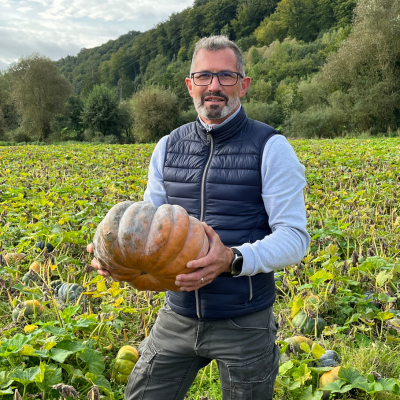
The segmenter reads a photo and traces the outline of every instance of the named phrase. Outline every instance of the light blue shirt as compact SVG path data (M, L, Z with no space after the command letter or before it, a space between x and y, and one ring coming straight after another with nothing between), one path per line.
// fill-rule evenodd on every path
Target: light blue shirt
M254 243L245 243L237 248L243 254L243 266L241 276L249 276L261 273L267 273L300 262L306 253L310 243L310 237L306 229L306 213L303 192L306 182L304 173L305 169L298 159L293 149L285 137L281 135L276 135L268 140L264 149L261 168L262 178L262 197L266 211L269 217L269 224L273 233ZM144 200L158 206L168 203L163 177L163 170L166 145L169 134L160 139L154 150L150 162L147 187L144 196ZM236 113L219 125L208 125L201 121L206 128L217 129L233 117L239 112L240 107Z

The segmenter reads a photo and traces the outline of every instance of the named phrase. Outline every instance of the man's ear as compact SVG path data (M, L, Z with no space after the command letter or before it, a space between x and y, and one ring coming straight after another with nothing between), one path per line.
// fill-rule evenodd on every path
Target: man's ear
M186 78L185 81L187 87L190 95L193 99L193 83L191 79L190 78Z
M241 80L241 87L239 97L242 98L245 94L247 90L250 85L251 81L251 79L250 77L246 77Z

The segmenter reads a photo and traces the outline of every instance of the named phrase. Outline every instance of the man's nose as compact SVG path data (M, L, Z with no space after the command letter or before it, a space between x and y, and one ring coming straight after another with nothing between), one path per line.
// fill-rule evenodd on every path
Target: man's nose
M216 91L221 90L221 86L222 86L219 82L217 75L213 75L213 78L209 86L210 91Z

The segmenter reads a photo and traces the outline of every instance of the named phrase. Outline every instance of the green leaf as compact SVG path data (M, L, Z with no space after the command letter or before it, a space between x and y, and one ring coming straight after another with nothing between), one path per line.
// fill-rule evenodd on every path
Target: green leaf
M39 366L40 370L40 373L35 377L35 381L38 383L39 383L43 382L46 368L46 365L42 362L41 361Z
M359 374L359 372L351 367L347 368L341 367L338 373L338 377L343 380L351 384L362 383L369 382L366 378Z
M86 346L80 341L64 340L60 342L59 342L56 347L59 349L66 350L71 351L69 352L75 353L82 350L86 348Z
M287 361L289 362L286 362L279 367L279 376L281 376L285 375L287 371L288 371L295 366L294 365L292 361Z
M13 380L14 379L9 379L10 373L9 371L1 371L0 374L0 388L6 388L12 384Z
M387 281L392 279L393 278L393 274L391 272L383 270L378 274L376 278L376 282L379 287L382 287Z
M16 368L11 374L10 378L16 381L21 383L25 386L32 382L34 382L36 375L40 374L40 369L39 367L35 367L29 368L24 370L24 367L20 367Z
M356 333L355 336L355 337L359 346L364 347L366 347L370 345L371 341L369 337L364 334L360 333Z
M280 355L281 355L286 352L287 349L289 345L289 343L285 342L278 342L281 344L280 351Z
M302 394L299 399L300 400L319 400L322 398L323 394L323 392L319 391L316 390L314 394L312 392L312 385L311 385L307 387L307 388Z
M300 385L304 385L305 381L309 379L311 379L311 372L308 368L306 363L302 364L292 373L292 376L295 381L298 381L302 384Z
M35 351L35 348L34 350L33 346L27 344L23 346L23 347L19 352L20 355L26 356L30 356L34 355Z
M322 270L318 270L314 275L309 278L310 281L315 282L318 284L324 281L333 279L333 275L332 274L327 272L327 271Z
M47 350L35 350L34 356L45 358L47 358L49 353L49 351Z
M379 301L387 303L396 302L397 298L396 297L392 297L388 295L385 293L379 293L378 298Z
M65 350L57 348L52 348L50 352L50 358L58 362L63 363L69 355L73 354L73 352L68 350Z
M67 372L69 376L73 376L74 367L70 365L64 363L60 363L60 366Z
M14 390L13 390L11 388L4 390L0 390L0 395L14 394Z
M394 314L390 312L386 311L382 312L380 312L375 315L382 321L385 321L393 318L394 316Z
M303 308L304 304L304 302L301 296L296 296L298 297L294 298L290 304L290 305L292 309L292 318Z
M89 368L89 372L90 372L96 375L101 375L103 372L105 368L104 362L101 353L95 350L90 349L86 348L83 353L82 352L79 356L80 359L88 364Z
M301 351L302 349L305 353L309 354L311 351L311 350L308 344L304 342L303 341L300 345Z
M98 324L98 321L93 321L88 318L78 318L80 319L71 321L71 325L75 328L88 328L94 325Z
M321 347L318 343L313 343L311 351L315 358L318 359L323 355L326 353L325 349Z
M371 385L368 381L366 382L356 382L351 384L352 387L355 388L363 390L369 394L372 388L373 390L374 384Z
M297 291L299 292L305 289L310 289L314 286L311 284L304 284L302 285L298 287L297 286Z
M48 332L56 336L63 337L69 337L73 338L74 337L72 333L68 332L63 328L61 328L53 326L46 326L42 328L43 331Z
M77 306L69 306L62 311L61 314L62 319L69 322L70 321L72 316L79 310L81 306L79 305L75 305Z
M297 389L301 387L301 382L299 381L294 381L289 387L288 385L288 390L292 391Z
M389 378L385 378L383 379L379 379L378 381L382 386L382 390L392 392L395 385L399 386L398 385L398 381L397 383L394 379Z
M336 381L328 383L324 388L319 388L319 390L327 391L331 391L333 393L345 393L351 390L352 389L352 385L347 385L341 380L336 380Z
M62 372L61 368L58 368L54 365L46 365L45 363L41 363L40 366L41 370L41 374L37 376L35 380L37 385L41 391L47 391L45 390L52 387L52 386L62 382Z
M25 336L25 335L19 333L9 339L3 340L2 341L0 347L0 356L7 357L12 354L17 353L23 349L24 345L28 343L31 339L30 335Z

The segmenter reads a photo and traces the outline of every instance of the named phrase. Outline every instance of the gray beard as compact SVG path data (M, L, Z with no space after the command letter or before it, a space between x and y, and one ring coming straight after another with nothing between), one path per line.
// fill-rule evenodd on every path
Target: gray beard
M231 114L240 103L240 98L236 97L228 100L226 104L221 110L217 104L216 106L212 105L208 111L206 108L202 100L197 100L193 99L194 105L196 110L200 116L206 119L210 120L214 120L223 118Z

